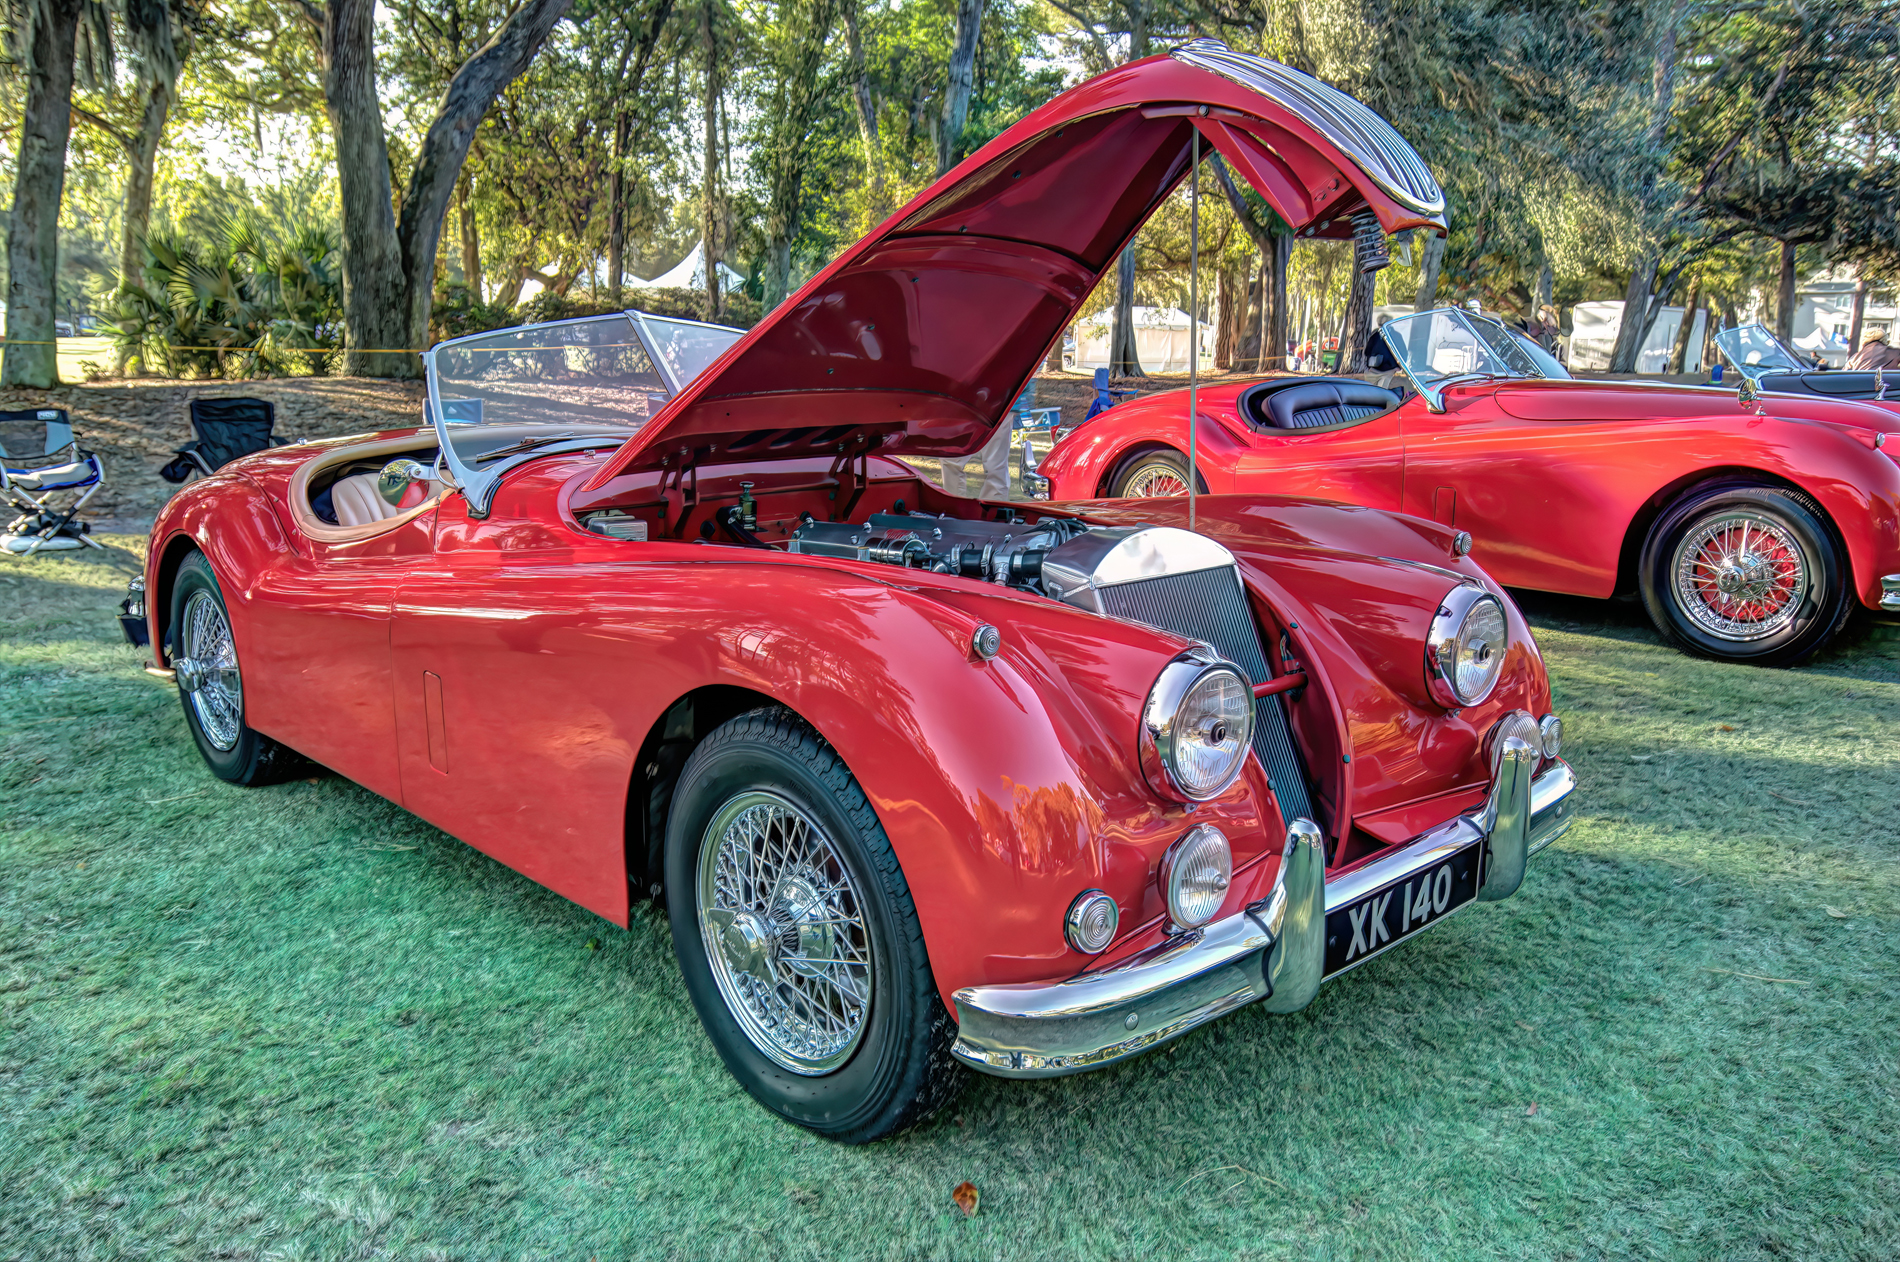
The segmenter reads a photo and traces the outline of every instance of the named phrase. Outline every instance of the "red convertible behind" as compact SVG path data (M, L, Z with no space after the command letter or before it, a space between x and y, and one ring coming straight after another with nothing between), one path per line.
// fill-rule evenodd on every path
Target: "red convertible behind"
M1190 533L1180 504L1032 510L948 496L895 457L976 451L1127 239L1188 173L1197 133L1225 149L1289 221L1437 227L1438 189L1399 137L1360 105L1286 68L1203 42L1095 79L1026 118L845 254L749 334L635 313L478 334L430 352L427 428L283 447L232 464L175 496L155 524L142 590L160 668L170 666L196 746L216 775L244 785L279 779L304 756L332 768L619 925L639 898L663 899L687 988L710 1039L738 1081L777 1114L837 1139L866 1141L918 1120L951 1096L963 1067L1016 1078L1074 1073L1135 1055L1248 1003L1294 1012L1332 978L1469 906L1515 892L1531 855L1569 826L1573 784L1538 647L1513 604L1436 524L1390 513L1260 495L1208 500Z
M1450 308L1395 319L1374 336L1368 364L1388 382L1295 376L1200 389L1196 465L1203 491L1310 496L1423 516L1469 536L1472 557L1505 586L1599 598L1638 590L1656 626L1680 647L1708 657L1767 665L1790 665L1830 641L1856 607L1900 612L1900 419L1889 404L1790 394L1634 382L1555 380L1521 341L1493 320ZM1056 500L1186 494L1187 392L1175 391L1120 404L1064 437L1038 469Z

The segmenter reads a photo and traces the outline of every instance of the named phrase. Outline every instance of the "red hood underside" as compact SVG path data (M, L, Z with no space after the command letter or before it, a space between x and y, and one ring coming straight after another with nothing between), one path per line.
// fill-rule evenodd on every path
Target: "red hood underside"
M1190 171L1192 137L1199 128L1203 156L1218 150L1289 224L1306 235L1351 236L1350 216L1370 209L1386 233L1414 227L1443 232L1442 195L1406 142L1363 106L1297 72L1199 40L1181 51L1124 66L1063 94L998 137L847 251L759 324L676 397L605 466L590 487L630 468L678 467L704 459L853 458L863 453L957 456L980 448L1124 245Z

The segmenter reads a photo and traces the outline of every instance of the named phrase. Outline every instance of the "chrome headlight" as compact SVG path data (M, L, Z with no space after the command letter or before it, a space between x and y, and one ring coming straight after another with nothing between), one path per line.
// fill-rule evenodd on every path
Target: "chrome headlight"
M1563 733L1563 725L1560 717L1553 713L1544 716L1539 725L1543 756L1548 759L1557 759L1561 753Z
M1426 646L1426 679L1434 700L1452 710L1479 703L1489 695L1500 676L1508 647L1508 624L1501 600L1476 585L1462 584L1445 597L1431 625Z
M1146 700L1140 724L1140 759L1145 776L1158 793L1175 800L1202 801L1221 795L1239 775L1250 745L1254 703L1251 686L1237 668L1203 649L1194 649L1165 666Z
M1232 860L1229 841L1219 829L1209 824L1201 824L1191 830L1171 847L1162 860L1160 879L1171 921L1180 928L1196 928L1209 922L1219 911L1231 881Z

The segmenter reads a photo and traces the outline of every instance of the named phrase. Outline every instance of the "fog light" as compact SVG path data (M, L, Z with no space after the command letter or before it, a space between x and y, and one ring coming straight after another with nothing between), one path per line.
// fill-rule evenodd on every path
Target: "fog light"
M1210 922L1221 907L1231 881L1231 847L1225 835L1213 825L1203 824L1195 827L1170 848L1162 863L1160 877L1171 920L1179 928L1195 928Z
M1092 955L1100 953L1110 945L1118 928L1119 910L1114 899L1101 890L1089 890L1077 897L1071 905L1065 919L1065 936L1072 947L1079 952Z
M1543 756L1548 759L1556 759L1560 754L1562 747L1563 726L1561 718L1554 713L1544 716L1539 725L1539 732Z

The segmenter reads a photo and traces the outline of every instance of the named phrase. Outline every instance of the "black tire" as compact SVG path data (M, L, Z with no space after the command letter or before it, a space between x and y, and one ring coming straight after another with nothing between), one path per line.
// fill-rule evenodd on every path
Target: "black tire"
M186 679L177 673L180 661L189 655L185 617L195 598L213 605L228 635L229 615L212 567L202 553L194 552L183 561L173 582L169 623L174 668L186 721L203 759L213 773L228 782L252 788L281 781L305 769L305 761L287 747L251 729L243 720L241 669L224 676L236 681L236 714L234 724L222 727L205 699L195 699ZM221 695L228 697L231 689L226 685ZM235 663L234 645L230 659Z
M1188 463L1185 455L1170 448L1147 448L1130 454L1121 460L1109 480L1109 498L1141 498L1158 496L1185 495L1188 482ZM1165 481L1171 477L1180 490L1158 491L1152 488L1154 481ZM1197 491L1206 493L1205 481L1197 478Z
M1651 619L1665 637L1689 653L1718 660L1772 667L1793 665L1832 640L1846 624L1854 605L1849 569L1841 545L1818 504L1796 490L1742 482L1720 482L1697 487L1659 516L1646 538L1639 565L1640 594ZM1693 564L1697 554L1723 557L1722 565ZM1711 531L1721 532L1704 550L1695 543ZM1767 593L1760 601L1746 599L1754 592ZM1751 545L1747 531L1760 531Z
M718 728L696 748L682 771L669 814L664 865L669 921L685 983L704 1028L732 1075L764 1106L789 1121L840 1142L865 1144L921 1121L950 1100L962 1084L962 1071L950 1055L955 1026L938 993L908 885L878 818L847 766L813 729L786 709L771 706L741 715ZM727 961L744 947L713 946L707 938L738 941L735 928L702 930L702 854L721 818L733 819L719 834L744 827L752 812L776 809L755 804L734 818L730 812L764 797L775 799L806 818L850 882L819 910L856 909L854 927L835 931L860 946L826 944L827 956L868 955L869 999L860 1006L855 1043L829 1053L845 1059L831 1068L794 1070L774 1057L771 1035L753 1036L743 1000L729 1000L720 985L756 986L756 976ZM745 993L766 994L765 1002L796 995L784 951L801 933L781 917L748 921L772 931L746 940L764 943L748 960L766 968L772 984ZM761 865L721 869L716 848L709 861L714 872L757 874ZM779 908L777 889L797 878L784 877L766 901ZM705 923L716 925L717 906Z

